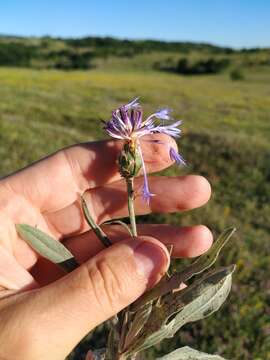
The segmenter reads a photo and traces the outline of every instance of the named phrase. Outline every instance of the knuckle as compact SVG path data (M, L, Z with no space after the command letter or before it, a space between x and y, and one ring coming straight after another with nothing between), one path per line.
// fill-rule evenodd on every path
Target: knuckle
M119 310L119 306L123 303L126 291L125 283L121 278L119 270L114 264L110 264L109 261L102 259L97 261L94 266L88 269L88 274L95 298L97 302L103 311L111 313L115 313Z

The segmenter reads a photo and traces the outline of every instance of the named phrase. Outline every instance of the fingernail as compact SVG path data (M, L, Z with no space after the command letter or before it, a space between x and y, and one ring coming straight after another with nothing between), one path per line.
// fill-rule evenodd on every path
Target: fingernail
M164 249L157 245L149 241L142 241L134 250L134 255L138 270L148 281L148 286L152 286L163 276L166 271L168 267L169 259Z

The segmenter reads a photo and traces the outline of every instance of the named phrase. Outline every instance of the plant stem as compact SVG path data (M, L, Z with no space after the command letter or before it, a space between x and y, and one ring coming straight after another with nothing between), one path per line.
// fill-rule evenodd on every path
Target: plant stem
M134 205L134 190L133 186L134 184L134 180L131 176L131 178L126 178L127 187L128 199L128 208L130 220L131 227L131 231L134 238L135 237L137 236L137 231L135 214Z
M125 177L127 186L128 202L128 210L130 219L131 231L132 236L135 237L137 236L136 220L135 216L134 201L134 181L133 177L129 177L131 178L126 178ZM125 338L127 331L127 327L129 320L129 307L125 308L127 309L122 310L122 311L119 315L121 326L120 336L118 350L122 351L125 344ZM122 354L118 354L117 360L125 360L126 356Z

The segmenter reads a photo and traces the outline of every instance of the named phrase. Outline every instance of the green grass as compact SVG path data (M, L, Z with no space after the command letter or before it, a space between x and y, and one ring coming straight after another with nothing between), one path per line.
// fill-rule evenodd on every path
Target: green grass
M157 107L166 105L175 109L175 116L185 120L183 126L183 136L179 142L181 150L189 165L186 169L170 168L167 174L198 173L207 177L213 188L213 197L207 206L189 213L169 215L152 215L141 220L187 224L206 223L216 234L224 228L232 225L238 228L237 234L226 248L219 262L224 265L234 262L238 265L230 298L218 313L203 321L184 327L177 338L167 341L144 357L151 358L185 344L210 353L218 352L228 359L244 359L261 360L270 359L269 288L270 258L269 254L270 212L270 152L269 148L270 132L269 112L270 106L270 72L267 68L245 73L245 81L232 82L227 74L212 76L185 77L169 74L117 66L112 59L105 70L63 72L0 68L0 176L5 175L59 148L76 142L104 138L99 120L108 119L111 109L139 94L147 112L153 111ZM93 340L102 344L102 336L95 335ZM76 354L84 352L77 349Z

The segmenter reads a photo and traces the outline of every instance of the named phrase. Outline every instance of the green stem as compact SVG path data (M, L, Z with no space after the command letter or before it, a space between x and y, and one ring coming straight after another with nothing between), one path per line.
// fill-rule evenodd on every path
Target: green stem
M108 247L112 245L112 243L105 233L103 231L96 223L90 214L85 200L83 196L81 196L82 207L85 218L87 222L92 229L95 233L97 237L101 240L102 244L106 247Z
M130 220L131 228L132 235L135 237L137 236L137 231L135 214L134 205L134 190L133 186L134 182L133 178L126 178L127 187L128 199L128 208Z
M133 237L136 237L137 235L136 221L134 205L134 181L133 177L129 178L126 178L127 189L128 199L128 208L130 220L131 229L131 233ZM123 349L125 341L125 337L127 332L127 328L129 321L129 307L127 307L127 308L123 310L119 316L120 316L121 329L120 333L119 348L120 351L123 351ZM125 360L126 356L122 354L118 354L117 360Z

